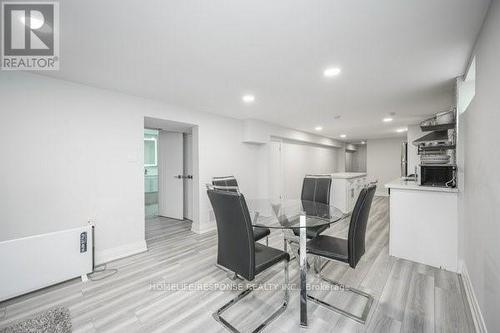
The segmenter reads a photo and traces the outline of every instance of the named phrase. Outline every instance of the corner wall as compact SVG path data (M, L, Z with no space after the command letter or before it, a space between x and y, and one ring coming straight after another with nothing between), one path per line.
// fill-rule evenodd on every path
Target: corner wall
M418 147L414 146L412 142L417 139L427 134L421 130L419 125L409 125L407 133L408 151L407 149L408 174L416 174L415 169L419 165L420 161L418 154Z
M369 181L378 181L377 190L376 194L384 196L388 195L387 189L383 186L387 183L401 176L401 145L405 138L397 137L399 138L375 139L367 140L367 172Z
M367 158L367 149L366 144L362 145L356 145L356 151L350 153L346 151L346 165L345 172L367 172L367 166L366 168ZM349 163L348 161L349 157L351 159Z
M500 307L500 163L500 154L498 150L500 114L500 1L493 1L475 51L476 57L476 94L468 109L462 114L460 119L464 145L465 159L464 177L465 179L464 194L458 205L463 205L465 217L463 221L463 249L464 261L480 308L489 332L498 332L500 328L500 317L497 312Z

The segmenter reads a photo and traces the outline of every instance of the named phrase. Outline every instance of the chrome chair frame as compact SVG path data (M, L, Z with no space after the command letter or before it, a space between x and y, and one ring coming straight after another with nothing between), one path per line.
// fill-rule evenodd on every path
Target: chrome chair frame
M241 333L234 326L222 317L222 314L247 296L254 290L253 285L242 292L237 296L225 304L212 314L214 319L231 332L236 333ZM257 333L261 331L271 323L275 319L286 310L289 302L289 260L285 260L284 263L285 287L284 300L280 308L277 310L256 328L251 333ZM207 189L232 190L240 194L239 188L236 186L218 186L206 183ZM232 280L239 280L244 281L245 279L236 273L232 274L228 269L220 265L216 264L216 267L220 268L228 273L228 278ZM256 211L254 219L258 218L259 213ZM266 240L266 247L267 245L267 238Z
M290 260L297 259L297 261L299 256L298 253L298 249L299 239L293 233L288 230L284 231L284 248L286 252L287 250L287 243L290 245L290 249L293 255L294 256L290 258ZM316 260L314 262L314 269L316 274L319 274L324 268L331 260L325 260L325 262L319 266L320 262L319 262L322 257L317 256ZM337 222L335 223L337 223L351 217L351 213L346 213L344 217ZM297 248L296 252L293 250L293 246L291 245L295 245ZM288 235L286 232L288 231Z
M321 252L321 246L319 250L312 245L308 249L308 254L315 256L315 271L320 279L334 286L353 293L359 296L366 298L366 302L361 316L359 316L328 303L308 294L308 299L331 310L341 314L362 324L365 324L370 312L374 299L371 295L363 291L354 288L348 287L336 281L323 277L321 274L322 269L319 263L319 258L324 258L328 263L332 261L348 264L350 267L355 268L358 262L365 251L364 244L366 237L366 225L368 220L368 216L376 186L371 184L369 187L363 190L363 197L358 197L353 213L355 220L351 218L349 230L349 238L346 245L348 246L347 253L347 260L336 259L335 256L330 256L326 253ZM362 254L355 254L356 249L354 245L350 247L349 242L355 242L356 232L356 227L360 222L359 230L363 238L362 248L360 250ZM361 245L358 237L358 246L362 246ZM365 205L367 198L369 203Z
M254 290L254 286L248 288L242 292L237 296L225 304L215 312L212 315L214 319L231 332L235 333L239 333L241 332L237 329L230 323L222 317L222 314L237 303L250 294ZM285 261L284 264L285 286L285 292L283 304L282 303L281 307L272 314L263 322L252 331L252 333L256 333L261 331L271 323L275 319L286 310L289 302L289 261Z
M341 314L362 324L365 324L371 309L374 299L371 295L365 292L355 288L349 287L341 283L322 276L321 273L322 268L334 260L324 257L318 255L314 255L316 260L321 257L327 260L325 264L324 264L319 270L317 266L319 261L315 260L315 270L318 276L321 280L330 284L342 290L351 292L367 299L366 303L361 316L358 316L352 313L328 303L315 297L308 294L308 299L331 310Z

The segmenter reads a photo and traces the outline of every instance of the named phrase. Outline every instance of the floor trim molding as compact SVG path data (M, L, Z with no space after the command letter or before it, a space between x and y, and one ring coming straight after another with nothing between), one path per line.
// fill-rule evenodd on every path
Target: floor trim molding
M103 250L101 251L96 251L96 255L95 264L98 265L133 255L147 251L147 245L145 240L137 242L128 244L121 246Z
M460 261L460 272L462 278L462 282L464 287L467 301L468 301L471 312L473 319L476 332L483 333L487 333L487 330L483 315L482 315L480 307L474 291L466 265L464 261Z

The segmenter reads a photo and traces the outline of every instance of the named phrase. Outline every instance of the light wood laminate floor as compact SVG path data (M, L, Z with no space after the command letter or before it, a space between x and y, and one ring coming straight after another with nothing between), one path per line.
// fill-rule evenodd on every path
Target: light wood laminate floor
M235 284L225 272L215 266L217 237L215 231L200 236L191 232L189 222L159 218L146 221L147 252L109 263L107 267L118 269L118 273L104 280L84 283L76 279L0 303L0 328L58 305L70 308L74 332L224 332L223 328L210 316L214 311L235 296L239 292L219 289L158 291L166 285L189 283L199 286L231 285ZM292 291L289 305L286 311L267 328L267 332L473 332L474 328L459 276L453 273L388 256L389 219L387 198L375 198L371 211L366 242L368 249L355 270L346 265L331 263L324 270L325 276L370 293L375 299L367 323L362 325L309 301L308 310L310 327L306 330L299 329L299 308L298 291ZM243 331L249 331L281 304L282 292L274 290L257 290L223 316ZM315 295L353 311L361 311L364 301L343 291L313 291ZM279 264L259 275L255 282L280 284L283 280L283 265ZM346 237L348 224L346 220L331 227L326 234ZM283 248L282 232L273 231L269 241L271 246ZM298 263L293 260L290 266L290 282L298 284ZM308 282L318 285L318 280L311 274Z

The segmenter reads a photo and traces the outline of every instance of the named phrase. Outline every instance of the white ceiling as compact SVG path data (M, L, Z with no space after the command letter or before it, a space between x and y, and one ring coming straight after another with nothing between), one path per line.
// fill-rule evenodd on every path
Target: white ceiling
M43 74L60 78L165 101L171 104L238 118L255 118L310 132L318 125L324 127L322 134L333 137L343 133L348 135L347 140L391 136L396 128L416 122L429 114L448 109L452 103L454 77L462 75L490 0L369 0L359 1L337 0L169 0L135 1L127 0L63 0L61 4L61 71ZM339 66L343 71L337 78L325 79L322 73L327 66ZM244 105L240 99L244 93L253 93L257 100L251 105ZM380 120L390 112L395 112L394 122L386 124Z

